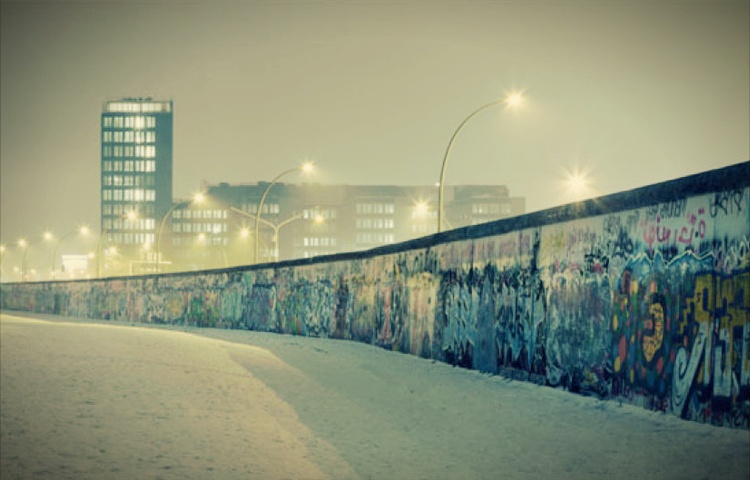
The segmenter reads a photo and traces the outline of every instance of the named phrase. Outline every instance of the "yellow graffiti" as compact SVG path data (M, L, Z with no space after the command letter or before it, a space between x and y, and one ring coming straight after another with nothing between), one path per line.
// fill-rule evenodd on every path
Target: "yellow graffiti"
M649 363L653 358L656 352L663 345L664 331L664 310L662 305L658 304L652 304L649 308L650 317L646 322L646 330L653 330L653 335L644 335L642 342L643 352L644 356Z

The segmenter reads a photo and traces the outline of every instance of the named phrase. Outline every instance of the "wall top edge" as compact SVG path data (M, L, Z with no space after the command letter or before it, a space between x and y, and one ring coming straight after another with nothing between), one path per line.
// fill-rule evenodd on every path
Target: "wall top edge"
M161 278L188 276L209 272L230 274L234 273L269 269L282 269L310 265L357 260L427 248L441 244L464 240L475 239L531 228L536 228L558 223L642 208L694 196L750 187L750 160L725 167L587 200L564 205L478 225L464 227L394 244L356 252L347 252L310 258L221 269L146 275L135 277L111 277L87 280L73 280L66 282L27 282L32 283L56 283L93 282L111 280Z

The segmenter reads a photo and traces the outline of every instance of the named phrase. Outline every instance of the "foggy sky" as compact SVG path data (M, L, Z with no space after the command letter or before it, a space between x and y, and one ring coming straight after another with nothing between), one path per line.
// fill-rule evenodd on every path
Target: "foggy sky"
M441 162L452 133L471 112L513 90L523 90L527 103L516 111L495 107L473 118L457 138L446 175L446 184L506 184L513 196L526 196L528 212L572 201L561 184L566 172L582 169L590 172L593 195L611 193L750 160L750 1L490 1L332 2L126 1L2 2L0 14L0 239L8 246L52 228L59 236L83 223L99 230L99 122L103 102L131 95L174 100L174 193L185 199L205 182L251 183L270 179L305 160L314 160L319 170L314 178L284 177L288 181L355 184L433 185L439 178Z

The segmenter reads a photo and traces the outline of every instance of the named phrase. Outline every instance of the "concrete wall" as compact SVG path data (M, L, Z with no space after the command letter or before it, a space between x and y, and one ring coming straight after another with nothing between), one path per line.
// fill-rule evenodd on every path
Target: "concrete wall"
M406 243L363 252L314 259L206 272L71 282L3 284L0 307L78 317L260 330L355 340L471 368L630 403L693 420L740 428L750 427L750 162L731 167L512 219L447 232Z

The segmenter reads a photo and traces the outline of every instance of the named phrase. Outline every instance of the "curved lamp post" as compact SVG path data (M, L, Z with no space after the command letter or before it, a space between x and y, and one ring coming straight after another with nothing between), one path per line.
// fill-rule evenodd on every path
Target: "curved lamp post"
M444 204L443 193L444 185L444 181L447 163L455 140L461 130L468 121L480 112L497 105L503 105L516 106L524 99L520 93L513 93L503 99L491 102L482 106L474 111L462 121L452 136L446 150L442 164L439 183L438 206L438 222L437 231L439 232L443 230Z
M155 272L158 274L160 270L160 256L161 250L160 246L163 229L167 221L176 209L185 206L195 203L199 204L203 202L205 196L201 193L197 193L193 199L174 204L164 215L161 220L156 240L155 259Z
M24 282L26 281L26 256L30 243L26 240L22 238L18 242L18 246L24 249L22 258L21 267L21 281Z
M56 244L54 251L53 250L52 263L51 277L54 281L56 274L56 259L58 250L60 245L62 241L77 232L83 236L87 236L90 232L88 227L83 226L76 230L72 230L68 232L60 238Z
M308 162L300 166L286 170L278 175L271 181L263 192L255 219L255 236L254 263L258 264L259 252L259 229L262 213L262 209L266 198L272 186L277 183L279 179L286 175L297 171L301 171L305 173L311 172L314 168L313 164Z
M28 241L22 238L18 242L19 246L24 249L23 252L21 268L21 276L22 282L27 281L27 263L26 259L29 248L34 241ZM52 232L44 232L42 238L46 241L50 241L54 238Z

